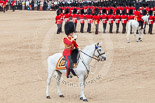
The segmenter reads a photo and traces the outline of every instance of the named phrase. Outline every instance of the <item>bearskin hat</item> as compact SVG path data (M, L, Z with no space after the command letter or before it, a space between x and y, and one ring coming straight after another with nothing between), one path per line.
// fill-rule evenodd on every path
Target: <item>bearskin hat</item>
M83 14L84 14L84 9L81 9L80 13Z
M102 14L106 14L106 9L102 9Z
M96 15L98 15L99 11L99 9L97 8L95 8L94 13Z
M77 9L75 7L73 10L73 14L76 14L77 13Z
M87 14L92 14L92 9L87 9Z
M69 34L74 32L74 23L72 22L66 22L64 28L66 36L67 35L69 35Z
M147 13L146 9L143 9L142 14L143 15L147 15Z
M136 3L135 9L137 10L135 11L139 10L139 3Z
M68 14L69 13L69 9L68 8L65 10L65 14Z
M130 9L129 11L129 15L133 15L133 9Z
M120 14L120 10L118 8L116 11L116 14Z
M122 14L125 15L126 13L126 9L123 9Z
M111 8L109 11L109 15L113 14L113 10Z
M153 12L152 10L149 10L148 14L151 16L152 16Z
M57 10L57 15L60 15L61 13L60 9Z

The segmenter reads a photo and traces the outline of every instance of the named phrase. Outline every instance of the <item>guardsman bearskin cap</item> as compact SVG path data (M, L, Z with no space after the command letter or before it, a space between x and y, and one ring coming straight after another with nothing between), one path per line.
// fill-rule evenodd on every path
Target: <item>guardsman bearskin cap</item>
M68 35L69 35L69 34L74 32L74 23L72 22L66 22L65 27L64 25L65 34Z
M120 10L118 8L116 11L116 14L120 14Z
M133 9L130 9L129 11L129 15L133 15Z
M91 9L87 9L87 14L92 14L92 10Z
M60 9L57 10L57 15L60 15L61 13Z
M123 9L122 14L125 15L126 13L126 9Z
M142 15L147 15L147 11L144 9L143 8Z
M84 9L81 9L81 12L79 13L84 14Z
M94 13L96 15L98 15L99 11L99 9L97 8L95 8Z
M153 11L151 10L149 10L148 14L151 16L153 13Z
M113 14L113 10L111 8L109 11L109 14Z
M102 14L106 14L106 9L102 9Z
M138 10L139 10L139 4L137 2L136 5L135 9Z
M69 9L68 8L65 10L65 14L68 14L69 13Z
M77 13L77 9L75 9L77 8L73 9L73 14L76 14Z

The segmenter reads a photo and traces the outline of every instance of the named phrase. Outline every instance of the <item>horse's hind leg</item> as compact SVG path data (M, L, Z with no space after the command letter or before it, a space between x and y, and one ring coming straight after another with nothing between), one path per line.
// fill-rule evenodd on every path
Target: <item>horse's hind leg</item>
M143 34L144 29L140 30L139 31L139 39L137 40L141 41L142 41L142 40L144 33Z
M49 88L52 76L54 72L54 70L50 70L51 68L50 69L49 67L48 72L47 84L46 91L46 98L49 99L50 99L49 92Z
M139 42L139 40L138 40L136 35L137 29L134 30L134 35L136 39L136 42ZM139 33L139 30L138 31Z
M57 74L58 74L56 78L57 87L57 91L59 95L59 97L64 97L61 92L60 89L60 81L62 73L58 71L57 70Z

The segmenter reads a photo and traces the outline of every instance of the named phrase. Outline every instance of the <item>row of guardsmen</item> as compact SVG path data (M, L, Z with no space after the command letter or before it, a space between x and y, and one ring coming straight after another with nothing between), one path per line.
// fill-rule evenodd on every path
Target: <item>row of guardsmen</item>
M0 11L3 11L5 13L9 8L9 2L8 0L0 0ZM12 4L10 4L13 11L14 13L15 9L15 0L12 0L12 2L10 2Z
M84 31L84 25L86 20L88 24L87 32L91 33L91 27L93 23L95 26L95 34L98 34L99 26L99 24L100 20L103 24L103 33L107 33L106 32L107 23L109 23L110 28L109 29L109 33L113 33L113 24L115 20L116 26L116 33L119 33L119 25L121 21L123 27L122 29L122 33L126 33L126 27L127 21L135 19L134 12L133 8L128 11L128 14L126 9L123 9L122 12L118 9L115 10L115 14L113 9L110 9L107 15L107 10L103 8L101 13L100 10L101 9L95 8L93 12L93 10L88 8L87 10L87 14L85 14L85 10L83 9L80 10L80 13L77 12L79 11L75 8L74 7L72 14L69 9L66 9L64 14L63 12L62 14L63 10L61 8L57 10L56 23L58 28L57 30L57 34L61 33L62 31L62 25L64 20L65 22L65 23L69 21L73 21L75 28L74 32L78 32L76 31L77 21L79 20L81 25L80 32L83 33ZM153 11L150 7L147 12L147 10L145 9L142 10L142 16L145 15L149 15L149 33L152 34L153 23L155 20L155 13L153 16ZM135 8L135 10L139 10L139 8ZM132 30L131 28L131 32L132 34ZM145 34L145 29L144 32Z

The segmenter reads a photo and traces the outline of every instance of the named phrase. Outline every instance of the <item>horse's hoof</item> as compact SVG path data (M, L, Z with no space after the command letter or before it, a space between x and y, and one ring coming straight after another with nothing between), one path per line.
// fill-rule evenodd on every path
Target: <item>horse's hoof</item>
M84 102L88 102L88 100L87 99L83 99Z
M51 99L51 97L50 96L46 96L47 99Z
M65 96L63 95L59 95L59 97L63 98Z
M83 97L80 97L80 100L83 100Z

